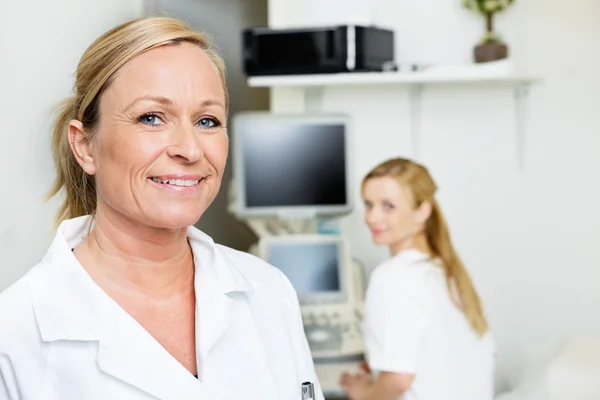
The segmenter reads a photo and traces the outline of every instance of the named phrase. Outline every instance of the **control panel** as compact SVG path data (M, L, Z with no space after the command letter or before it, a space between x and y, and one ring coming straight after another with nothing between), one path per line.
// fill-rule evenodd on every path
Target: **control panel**
M364 352L364 345L362 333L362 309L358 307L351 307L347 305L328 305L325 307L320 306L308 307L303 307L303 320L305 333L309 343L310 348L314 358L340 357L362 355Z

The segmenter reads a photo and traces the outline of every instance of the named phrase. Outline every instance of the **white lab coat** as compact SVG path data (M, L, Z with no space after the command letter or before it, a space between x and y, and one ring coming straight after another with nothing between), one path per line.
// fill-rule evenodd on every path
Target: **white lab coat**
M71 251L86 235L89 217L81 217L62 223L44 259L22 278L0 295L0 400L145 400L150 399L173 400L203 399L218 400L301 400L301 382L309 381L315 384L316 400L323 400L323 395L317 379L303 328L296 293L284 275L256 257L215 244L209 237L193 227L188 228L188 239L193 250L196 266L195 287L197 299L196 313L197 380L130 316L100 289L79 264Z

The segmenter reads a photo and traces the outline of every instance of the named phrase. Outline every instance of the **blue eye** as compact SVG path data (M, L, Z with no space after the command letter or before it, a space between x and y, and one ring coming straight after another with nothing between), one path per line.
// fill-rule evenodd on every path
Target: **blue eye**
M162 122L158 116L158 115L150 113L148 113L140 116L138 120L140 122L150 126L158 126Z
M201 118L198 122L199 126L204 129L208 129L220 126L220 124L216 119L212 118Z

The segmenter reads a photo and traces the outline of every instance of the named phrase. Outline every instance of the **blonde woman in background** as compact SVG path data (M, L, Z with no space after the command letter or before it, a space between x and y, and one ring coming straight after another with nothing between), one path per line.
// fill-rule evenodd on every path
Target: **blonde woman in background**
M22 278L0 295L0 400L151 400L213 399L218 400L297 400L304 381L313 382L317 400L323 399L303 330L297 296L286 276L257 258L214 243L211 238L193 227L219 191L228 153L227 117L228 101L224 64L207 35L173 19L148 17L127 22L107 32L89 47L78 64L74 96L64 102L54 131L53 152L58 174L52 195L64 191L66 198L59 215L60 227L44 259Z
M493 399L494 345L479 297L468 274L454 249L446 223L435 197L436 185L425 167L406 159L393 159L376 166L363 180L362 191L365 207L365 219L375 243L389 247L392 257L376 268L371 276L366 296L364 328L368 367L357 375L343 374L340 382L352 400L489 400Z

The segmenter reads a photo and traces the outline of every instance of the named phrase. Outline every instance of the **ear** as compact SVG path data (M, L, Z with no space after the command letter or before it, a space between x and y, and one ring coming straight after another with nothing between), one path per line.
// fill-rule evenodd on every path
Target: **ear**
M93 156L91 141L88 139L81 121L75 120L70 120L68 127L68 138L71 149L78 163L85 172L89 175L94 175L96 172L96 167L94 155Z
M425 224L430 217L432 212L432 206L431 202L427 201L423 201L420 205L416 210L416 216L418 220L419 223L424 224Z

